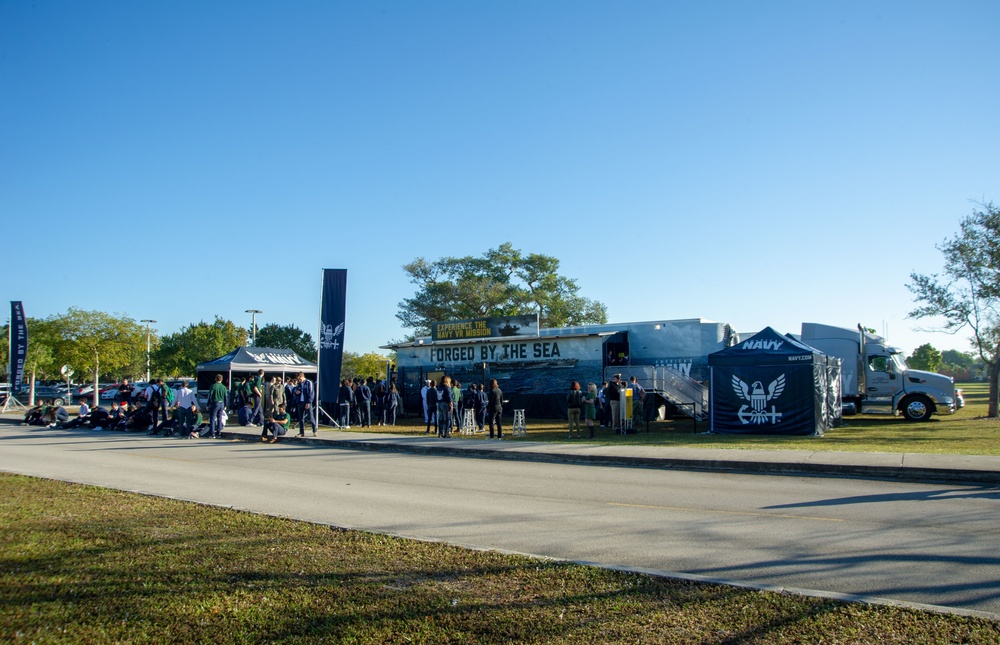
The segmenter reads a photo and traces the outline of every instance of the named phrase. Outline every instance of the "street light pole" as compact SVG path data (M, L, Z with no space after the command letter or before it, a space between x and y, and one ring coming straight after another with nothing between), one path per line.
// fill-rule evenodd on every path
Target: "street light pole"
M148 319L144 319L139 322L143 322L147 324L147 340L146 363L146 383L148 384L150 380L150 345L151 347L150 338L150 324L158 322L156 320Z
M252 314L252 345L256 348L256 315L264 312L257 309L249 309L244 312Z

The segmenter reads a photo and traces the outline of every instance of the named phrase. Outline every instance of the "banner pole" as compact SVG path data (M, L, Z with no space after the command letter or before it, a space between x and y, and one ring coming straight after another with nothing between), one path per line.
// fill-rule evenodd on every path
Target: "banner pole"
M321 305L319 313L318 331L316 347L317 347L316 357L317 375L315 387L316 395L317 424L320 424L322 416L325 416L335 428L340 429L339 423L328 413L322 407L322 400L320 394L320 384L321 380L320 375L321 366L320 357L322 350L323 325L322 314L322 305L324 292L325 270L321 268L321 295L320 299Z

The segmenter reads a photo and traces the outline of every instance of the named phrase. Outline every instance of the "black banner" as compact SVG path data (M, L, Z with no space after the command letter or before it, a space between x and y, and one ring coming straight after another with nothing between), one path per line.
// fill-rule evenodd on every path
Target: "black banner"
M10 363L8 377L12 392L19 392L23 381L28 344L28 332L22 304L20 301L11 301L10 341L9 350Z
M337 403L339 384L343 358L343 344L346 313L347 269L323 269L323 281L318 366L319 402Z

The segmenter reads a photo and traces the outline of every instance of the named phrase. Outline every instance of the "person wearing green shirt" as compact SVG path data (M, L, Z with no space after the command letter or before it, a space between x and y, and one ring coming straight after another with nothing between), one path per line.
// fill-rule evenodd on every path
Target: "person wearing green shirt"
M264 416L262 407L264 388L264 369L259 369L257 375L250 378L248 382L249 388L249 394L252 401L251 406L253 413L251 422L255 424L264 425Z
M274 443L278 441L280 436L286 434L291 422L291 416L286 412L284 404L279 404L276 413L270 418L265 419L260 441ZM269 441L267 437L269 431L273 434L272 438Z
M217 439L221 437L221 433L224 428L223 414L225 410L229 391L223 383L223 374L217 374L215 378L215 383L210 387L208 395L208 401L209 419L211 438Z
M199 431L200 427L203 422L203 418L197 402L195 401L188 410L187 417L187 422L190 429L190 433L182 436L189 439L197 438L199 435Z

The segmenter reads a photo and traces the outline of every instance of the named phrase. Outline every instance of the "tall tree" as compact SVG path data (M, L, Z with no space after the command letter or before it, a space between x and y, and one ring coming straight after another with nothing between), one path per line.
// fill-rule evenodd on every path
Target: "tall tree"
M1000 407L998 403L1000 368L1000 280L1000 210L990 202L961 220L959 233L937 246L944 256L943 276L911 273L911 282L907 286L919 305L909 316L917 318L938 317L944 320L942 330L954 334L966 329L971 331L973 345L989 371L988 415L993 418L1000 416Z
M311 361L315 361L317 354L317 349L311 335L291 324L287 325L279 325L275 323L271 323L258 330L256 341L257 347L284 349L289 349L294 351L301 357Z
M928 343L918 347L906 361L907 366L913 369L922 370L932 372L937 372L942 363L942 355L938 350Z
M194 374L198 363L218 358L247 343L248 331L229 320L225 320L217 316L212 324L203 321L188 326L176 333L162 337L154 358L154 371L161 376L190 376Z
M145 329L133 319L126 316L70 308L66 314L55 316L49 319L56 325L61 337L56 346L56 352L60 359L82 373L90 372L94 385L94 404L98 402L98 385L101 370L110 373L130 365L136 347L145 343Z
M373 352L362 354L345 351L343 355L341 378L346 379L374 377L377 379L385 376L386 363L390 361L390 357L377 354Z
M538 253L524 254L507 242L497 248L488 250L482 257L444 257L432 262L420 257L402 267L418 287L417 294L400 302L397 317L405 327L414 329L416 335L429 335L432 323L448 320L539 314L540 325L547 327L605 323L607 319L606 305L581 296L575 280L559 275L559 259Z

